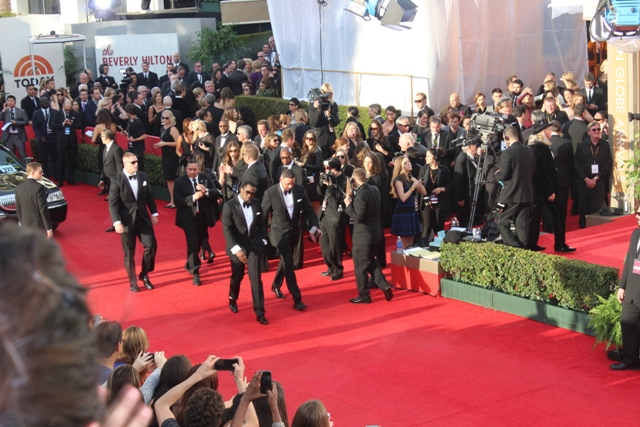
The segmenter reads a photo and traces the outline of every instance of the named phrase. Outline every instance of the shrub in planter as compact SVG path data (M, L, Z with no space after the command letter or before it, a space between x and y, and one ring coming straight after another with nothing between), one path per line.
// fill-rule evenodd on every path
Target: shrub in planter
M589 312L590 317L589 326L593 329L596 340L594 347L598 344L604 342L606 343L605 351L613 345L615 350L622 348L622 337L620 319L622 309L622 305L617 299L616 293L612 293L608 299L598 296L599 304L592 308Z
M491 243L475 243L463 242L459 244L444 244L441 249L440 264L444 270L452 274L454 280L494 290L498 290L508 294L543 302L580 312L587 312L599 303L598 296L607 297L616 289L618 278L618 269L591 264L578 260L573 260L558 256L529 251Z

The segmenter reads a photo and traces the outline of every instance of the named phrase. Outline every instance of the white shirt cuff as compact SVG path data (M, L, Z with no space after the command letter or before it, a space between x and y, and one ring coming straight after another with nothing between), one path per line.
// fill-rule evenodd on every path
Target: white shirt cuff
M234 255L238 252L242 250L242 249L239 245L235 245L235 246L231 248L231 253Z
M160 215L158 213L154 213L153 212L152 217L157 217Z
M122 223L120 222L122 221L117 221L113 223L113 225L114 227Z
M309 230L310 234L314 234L316 232L317 228L317 227L314 226Z
M266 239L262 239L265 245L269 244L268 243Z

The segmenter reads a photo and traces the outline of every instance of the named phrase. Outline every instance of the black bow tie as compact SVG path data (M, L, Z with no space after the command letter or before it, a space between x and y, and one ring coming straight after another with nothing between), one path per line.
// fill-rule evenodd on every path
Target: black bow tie
M135 175L131 175L127 178L129 178L129 180L137 180L137 177Z
M291 194L291 190L284 190L284 194L285 196Z
M250 202L243 202L243 207L246 208L250 208L251 206Z

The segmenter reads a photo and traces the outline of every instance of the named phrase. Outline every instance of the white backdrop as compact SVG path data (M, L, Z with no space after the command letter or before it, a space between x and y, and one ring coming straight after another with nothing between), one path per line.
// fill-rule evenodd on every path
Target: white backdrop
M449 93L458 92L465 104L473 103L473 97L478 91L489 95L494 86L506 89L505 80L508 75L517 74L527 86L537 89L547 72L552 71L559 76L570 69L579 79L587 70L586 30L580 14L565 14L552 20L548 0L446 0L414 1L419 7L410 30L398 31L382 26L377 18L367 21L345 10L350 0L328 0L324 8L312 0L297 1L267 0L274 34L282 66L286 97L305 98L311 88L318 87L325 81L333 85L336 101L343 105L356 105L356 75L332 72L371 73L379 75L361 75L358 81L359 103L364 106L374 102L399 108L407 115L411 110L414 93L422 91L428 94L430 107L437 109L448 103Z

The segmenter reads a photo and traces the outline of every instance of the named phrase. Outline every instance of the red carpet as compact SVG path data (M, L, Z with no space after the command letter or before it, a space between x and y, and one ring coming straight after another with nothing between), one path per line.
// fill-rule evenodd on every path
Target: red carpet
M184 353L196 364L210 354L226 357L244 356L249 378L256 369L270 369L285 388L290 419L301 402L317 397L324 402L337 426L356 427L375 425L387 427L442 426L636 425L637 413L632 398L640 386L640 372L611 372L602 347L592 350L594 338L452 300L397 290L393 301L386 303L380 290L372 293L374 303L365 307L347 303L356 293L351 259L345 259L345 278L335 283L318 275L324 268L317 245L306 242L305 268L297 273L308 312L294 312L291 297L278 301L269 290L275 268L264 274L267 327L255 322L247 277L243 284L238 314L232 314L227 306L229 266L219 223L209 234L217 255L215 263L202 269L203 286L195 288L184 270L185 246L183 234L173 223L174 211L160 208L160 222L156 231L159 243L156 271L150 276L157 290L132 294L128 289L119 237L103 231L110 225L106 204L92 186L63 187L69 202L69 218L55 233L73 271L90 290L90 302L95 311L126 326L136 324L147 330L153 350L163 350L169 355ZM596 246L596 239L624 241L629 236L597 236L594 229L589 240L569 239L583 253ZM232 379L221 373L220 390L226 398L232 393ZM386 246L391 250L394 241L389 235Z

